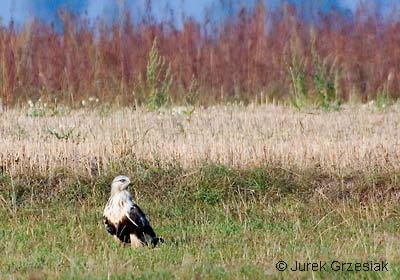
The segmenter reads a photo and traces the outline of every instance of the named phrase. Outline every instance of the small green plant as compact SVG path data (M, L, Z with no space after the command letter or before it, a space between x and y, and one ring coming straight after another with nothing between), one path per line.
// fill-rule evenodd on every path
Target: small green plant
M31 101L33 100L28 100L28 111L27 116L34 117L42 117L46 116L47 110L48 110L47 103L43 102L40 98L35 102Z
M394 104L394 102L392 98L391 97L389 87L390 89L390 83L391 79L390 76L389 76L387 81L381 90L379 91L375 100L373 103L378 110L381 110L386 108Z
M207 203L211 205L214 205L218 203L221 199L221 195L220 193L205 186L203 186L199 188L199 189L195 194L196 201L197 200L202 201Z
M57 105L57 99L53 102L47 103L40 98L35 102L31 101L33 100L28 100L28 109L27 116L32 117L39 117L54 116L58 116L67 115L68 111L66 107Z
M190 123L192 118L192 115L195 111L195 107L190 107L192 108L188 108L182 111L183 115L185 115L187 121Z
M337 92L334 79L333 79L332 75L329 74L324 65L320 63L316 63L313 75L313 82L314 88L316 92L318 105L325 111L330 111L332 110L336 111L340 110L341 101L337 94Z
M382 110L388 107L393 104L393 100L392 99L387 91L384 91L377 95L377 96L374 102L373 103L378 110Z
M189 87L184 97L184 102L188 105L195 105L198 101L199 89L199 85L195 77L192 77L192 79Z
M170 65L166 66L165 58L160 55L158 49L157 44L157 40L155 39L149 54L149 58L146 70L146 81L144 86L142 82L142 86L148 97L147 98L147 107L151 110L155 110L167 105L171 102L170 93L170 87L172 83L172 78Z
M47 130L49 134L55 137L59 140L63 140L67 141L73 136L74 126L73 128L69 128L64 131L60 131L56 129L52 128L48 128Z
M292 81L293 90L292 99L291 97L292 105L299 110L308 105L309 100L308 91L306 79L305 72L299 64L294 64L293 67L289 67L290 72Z

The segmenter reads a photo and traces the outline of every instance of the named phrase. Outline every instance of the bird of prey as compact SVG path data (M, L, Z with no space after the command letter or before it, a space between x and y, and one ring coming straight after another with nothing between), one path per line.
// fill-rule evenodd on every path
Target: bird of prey
M103 214L103 222L106 229L117 240L121 243L126 244L130 243L133 248L151 244L154 248L158 242L163 242L162 238L158 238L142 210L139 207L133 200L131 193L126 189L130 183L129 178L120 174L119 176L115 177L111 185L111 195L105 207Z

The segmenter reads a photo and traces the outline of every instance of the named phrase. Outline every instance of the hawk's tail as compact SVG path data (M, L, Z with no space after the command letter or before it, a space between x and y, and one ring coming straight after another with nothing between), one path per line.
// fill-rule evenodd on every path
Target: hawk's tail
M151 243L152 247L156 247L158 243L164 243L164 239L162 238L157 237L153 237L151 240Z

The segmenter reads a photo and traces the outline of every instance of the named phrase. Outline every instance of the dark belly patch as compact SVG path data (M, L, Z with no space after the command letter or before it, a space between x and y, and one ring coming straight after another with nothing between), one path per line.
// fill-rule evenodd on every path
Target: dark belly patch
M116 236L123 242L126 243L131 243L130 235L132 234L136 235L141 241L143 238L143 233L139 231L137 227L133 225L131 221L127 218L125 217L121 220L122 221L118 223Z

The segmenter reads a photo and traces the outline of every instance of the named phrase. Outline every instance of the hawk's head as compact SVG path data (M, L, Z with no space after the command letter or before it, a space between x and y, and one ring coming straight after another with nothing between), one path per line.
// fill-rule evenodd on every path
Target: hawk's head
M128 177L126 176L120 175L116 177L115 177L111 185L111 194L114 194L122 191L127 189L127 188L130 183L130 181Z

